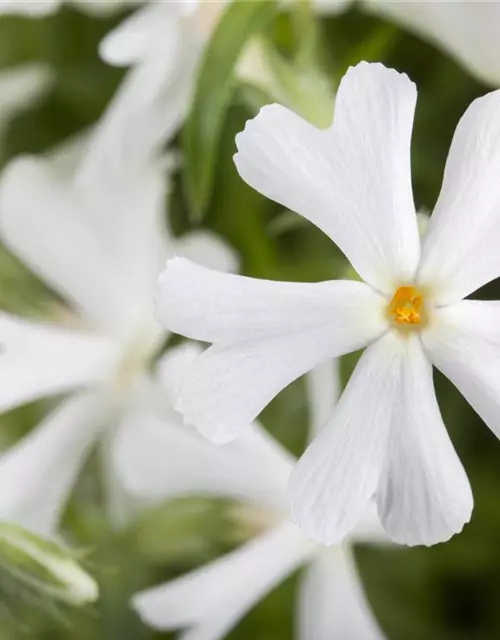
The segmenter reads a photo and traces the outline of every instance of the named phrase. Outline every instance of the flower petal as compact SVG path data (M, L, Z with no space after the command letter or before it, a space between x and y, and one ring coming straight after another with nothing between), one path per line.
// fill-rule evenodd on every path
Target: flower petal
M185 3L181 3L152 3L140 8L123 21L113 30L104 37L99 46L99 53L102 59L109 64L117 66L128 66L145 60L150 56L155 47L160 48L162 44L162 37L168 43L173 52L179 47L182 33L178 21L182 16L182 7Z
M340 84L336 99L333 126L327 130L318 130L284 107L277 105L264 107L256 118L248 122L244 131L236 137L238 150L235 161L239 174L248 184L266 196L299 213L323 230L341 249L364 280L387 294L402 282L411 281L417 267L419 256L419 239L411 186L410 141L417 89L407 76L386 68L380 64L361 63L347 72Z
M331 415L333 409L339 398L341 393L340 362L337 358L333 360L329 360L318 365L308 373L305 379L306 383L310 417L309 418L309 435L311 440L316 435L325 424Z
M37 323L0 313L0 412L7 411L21 404L52 395L64 392L99 381L108 374L115 361L115 352L112 344L102 338L93 335Z
M473 506L473 498L468 479L451 442L441 417L434 390L431 364L424 353L418 338L407 339L407 354L403 362L401 384L391 422L389 457L376 497L380 519L389 536L397 543L412 545L421 544L430 545L445 541L460 531L470 519Z
M28 158L22 158L12 162L4 172L1 183L0 198L0 231L3 242L36 273L96 322L101 322L106 311L120 305L122 290L119 278L93 229L89 228L81 203L75 196L68 183L64 183L50 167L49 163Z
M386 303L384 298L362 283L351 281L335 281L311 284L301 284L260 280L212 271L183 259L169 260L167 269L160 277L158 312L160 320L170 329L193 338L217 343L197 360L185 375L180 391L177 409L208 438L218 443L228 442L253 420L273 397L295 379L322 361L361 348L386 330L383 308Z
M82 393L67 400L56 409L39 425L19 442L0 456L0 514L2 519L11 520L45 535L51 535L55 533L60 515L77 476L93 444L105 425L106 401L104 397L96 393Z
M433 312L433 322L423 336L424 344L434 365L451 380L498 438L500 438L500 302L478 301L467 300L438 309Z
M362 356L328 423L322 429L303 455L291 475L288 492L293 519L311 539L328 545L339 542L354 528L366 511L369 501L376 492L386 456L390 420L400 383L401 365L404 355L404 338L390 332L370 346Z
M427 39L454 56L482 81L495 86L500 85L500 71L498 63L498 25L500 18L500 7L497 2L464 2L454 3L447 0L435 0L428 2L405 0L401 2L389 2L385 0L366 0L363 7L386 17Z
M300 584L300 594L298 615L299 629L299 640L382 640L384 637L366 600L351 551L345 547L337 546L325 551L309 564Z
M244 615L256 603L314 552L314 546L308 543L293 525L286 523L262 535L239 549L204 567L170 582L135 595L132 602L134 608L146 623L158 629L169 630L189 626L193 628L183 637L190 640L215 640L224 636Z
M197 340L226 343L237 341L243 342L261 338L280 337L287 333L331 327L334 335L340 331L342 341L362 344L382 331L386 325L382 320L383 310L386 300L362 283L354 281L331 281L316 283L299 283L271 281L218 272L182 258L173 258L167 262L167 269L160 275L157 299L157 310L160 321L168 328L175 332ZM360 337L349 335L351 330Z
M287 513L286 483L294 461L292 457L259 426L255 425L238 441L218 448L203 438L193 429L184 425L179 415L160 406L165 394L161 389L150 382L137 406L129 412L116 432L112 454L113 466L123 485L144 503L151 504L177 497L192 495L222 496L251 502L257 505Z
M130 168L143 167L175 133L188 110L201 51L201 41L184 17L191 11L192 2L154 2L147 5L132 15L102 41L100 48L101 56L111 63L120 65L135 62L135 66L129 71L100 122L89 149L88 160L81 169L80 180L87 185L94 180L98 180L101 167L108 173L119 176L124 164Z
M498 249L500 241L500 185L498 179L500 169L500 90L473 101L458 124L448 156L441 192L426 233L423 245L421 265L419 269L418 279L421 284L430 288L439 305L449 304L459 300L500 275L500 253Z

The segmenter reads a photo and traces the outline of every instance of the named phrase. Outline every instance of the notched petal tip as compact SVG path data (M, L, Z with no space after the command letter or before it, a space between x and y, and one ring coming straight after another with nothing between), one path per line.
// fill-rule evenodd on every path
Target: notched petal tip
M374 79L377 75L380 77L384 76L388 78L391 77L397 80L401 80L407 83L416 89L416 85L405 72L401 72L395 69L386 66L380 62L374 62L362 61L349 67L343 79L354 75L361 76L372 76Z
M201 436L216 446L220 446L225 445L233 441L241 435L242 430L244 431L246 427L238 429L229 429L223 425L212 421L207 423L205 420L201 420L196 408L193 409L193 402L188 393L185 393L182 382L174 392L174 408L182 417L185 425L195 428ZM189 377L189 371L184 375ZM196 362L191 366L196 366Z
M386 517L383 525L390 539L395 543L409 547L422 546L429 547L439 544L448 542L453 536L460 534L471 519L474 504L471 490L463 502L456 511L448 517L442 513L436 514L441 520L430 522L422 520L419 527L409 530L402 530L400 522L392 522ZM381 521L385 518L379 509L379 516Z

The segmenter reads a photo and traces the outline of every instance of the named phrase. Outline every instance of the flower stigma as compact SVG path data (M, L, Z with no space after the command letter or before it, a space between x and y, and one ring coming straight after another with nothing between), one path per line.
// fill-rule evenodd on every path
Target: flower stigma
M392 325L400 331L421 330L427 322L427 316L423 293L416 287L412 285L406 285L398 287L388 307L387 312Z

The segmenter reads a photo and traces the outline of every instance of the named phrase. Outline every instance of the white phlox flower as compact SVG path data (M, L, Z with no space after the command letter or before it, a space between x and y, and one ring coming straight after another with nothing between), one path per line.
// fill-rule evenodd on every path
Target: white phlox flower
M474 0L462 0L458 2L451 2L447 0L431 0L426 2L410 0L404 0L396 2L389 0L364 0L363 5L364 10L381 15L422 37L427 39L451 55L482 81L496 87L500 86L500 65L498 57L498 43L500 39L500 4L496 2L478 2Z
M123 471L123 481L141 502L153 505L170 498L184 496L229 497L244 502L250 513L254 511L257 531L255 537L231 553L176 579L138 593L132 598L132 606L146 623L161 630L183 629L182 640L218 640L226 636L251 608L296 569L305 567L298 594L296 636L304 640L381 640L383 635L366 601L352 554L352 542L388 544L373 510L369 509L363 521L344 545L326 549L309 541L289 519L286 497L286 483L294 461L291 455L260 427L255 424L241 439L218 448L182 424L180 417L169 408L173 392L173 385L201 350L191 345L183 345L166 355L159 366L166 404L130 417L115 450L115 466ZM313 372L309 385L312 401L312 425L321 424L326 411L330 411L336 383L336 371L330 362Z
M0 517L15 521L42 534L53 534L61 511L87 455L98 441L102 446L104 472L109 475L109 506L117 522L125 516L118 488L108 462L114 439L125 416L141 402L149 401L142 388L151 375L150 364L168 336L155 320L153 302L157 274L166 257L179 254L225 269L235 267L235 254L215 236L201 230L174 240L164 223L167 178L163 161L151 152L140 167L135 156L116 156L108 166L97 137L109 135L103 123L87 143L47 158L18 158L7 167L0 182L0 235L3 242L75 312L71 324L39 322L0 312L0 413L40 398L70 393L33 431L0 456ZM123 128L121 135L140 136ZM92 168L82 180L81 170Z
M298 463L290 479L289 494L294 519L311 538L329 545L341 540L357 523L370 499L374 497L382 523L392 540L402 543L430 545L448 539L470 520L473 503L470 485L442 421L433 386L432 364L452 381L496 435L500 435L500 303L463 299L500 275L500 92L493 92L473 102L458 124L447 160L441 192L421 243L411 187L410 141L417 89L407 76L378 64L362 63L346 72L337 94L333 125L320 131L280 105L265 106L237 137L236 165L242 178L256 190L310 220L336 242L364 282L340 280L315 283L274 282L214 272L179 258L169 261L159 281L158 316L171 331L214 344L195 362L183 380L176 405L188 422L213 441L224 444L240 434L280 390L319 363L366 347L336 408Z

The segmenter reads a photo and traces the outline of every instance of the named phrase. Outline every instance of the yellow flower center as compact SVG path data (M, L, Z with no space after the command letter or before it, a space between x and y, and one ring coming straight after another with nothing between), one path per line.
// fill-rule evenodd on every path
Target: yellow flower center
M389 304L387 311L390 320L394 327L402 331L415 330L420 330L427 321L427 316L422 292L414 286L410 285L405 285L398 288Z

